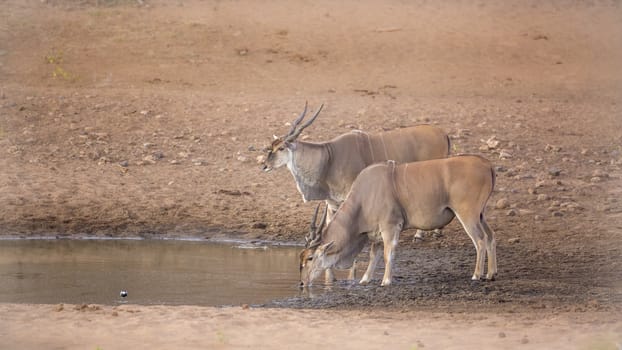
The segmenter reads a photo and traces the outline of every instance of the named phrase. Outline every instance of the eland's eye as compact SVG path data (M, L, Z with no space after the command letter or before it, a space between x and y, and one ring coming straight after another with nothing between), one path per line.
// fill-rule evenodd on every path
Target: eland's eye
M309 261L313 260L313 256L309 256L307 259L307 261Z

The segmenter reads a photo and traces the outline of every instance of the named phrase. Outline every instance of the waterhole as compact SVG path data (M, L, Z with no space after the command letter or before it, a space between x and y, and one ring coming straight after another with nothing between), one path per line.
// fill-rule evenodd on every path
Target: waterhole
M217 306L222 305L260 304L297 295L299 276L297 264L297 255L300 248L294 247L264 246L248 244L229 244L171 240L38 240L0 240L0 302L15 303L33 303L110 304L132 303L136 304L201 305ZM127 291L127 297L121 297L122 291Z

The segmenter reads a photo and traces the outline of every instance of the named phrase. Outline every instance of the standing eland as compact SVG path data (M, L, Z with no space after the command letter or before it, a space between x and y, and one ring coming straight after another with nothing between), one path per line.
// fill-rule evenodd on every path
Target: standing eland
M285 166L289 169L294 178L298 190L301 194L304 202L315 200L325 200L328 207L328 223L339 206L345 199L353 183L360 172L371 164L391 160L402 163L444 158L449 155L450 143L449 136L439 128L428 125L422 125L372 134L357 130L343 134L327 142L308 142L296 140L304 129L313 123L322 109L322 104L312 117L300 125L307 112L306 102L303 112L294 120L288 133L281 137L275 137L270 146L266 148L267 154L263 162L263 170L267 172ZM331 272L327 270L326 281L335 279ZM355 279L354 265L350 273L350 278ZM417 231L416 237L421 237L421 232Z
M319 233L300 254L301 283L308 286L325 269L349 267L368 240L372 241L369 265L360 283L367 284L371 279L380 255L380 241L384 246L385 269L382 286L391 285L393 262L400 232L408 228L427 230L442 228L457 217L474 244L477 254L475 270L471 279L478 280L482 278L486 255L488 254L488 268L486 278L493 281L497 272L496 243L493 232L485 220L484 211L488 200L493 192L496 175L490 161L478 156L464 155L449 158L396 165L393 161L372 165L362 171L354 183L347 197L323 232Z

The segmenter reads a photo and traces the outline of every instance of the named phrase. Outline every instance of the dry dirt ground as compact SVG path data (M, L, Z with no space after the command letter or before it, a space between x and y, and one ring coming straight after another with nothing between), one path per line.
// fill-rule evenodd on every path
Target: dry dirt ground
M476 253L467 235L453 222L439 236L427 235L423 241L412 241L413 232L404 232L399 246L396 284L390 288L359 287L340 282L325 296L280 301L274 305L293 307L336 307L351 310L387 310L393 319L405 321L399 310L481 314L485 317L549 319L559 314L618 325L615 342L620 340L622 289L622 169L622 5L620 1L337 1L139 1L119 0L29 1L7 0L0 4L0 234L6 237L53 236L113 236L236 238L301 243L315 203L303 203L286 169L262 174L256 161L274 134L282 134L307 100L313 108L325 103L321 116L301 137L321 142L353 129L378 131L425 123L439 126L452 136L452 153L476 153L491 159L498 169L497 187L487 209L488 220L498 236L499 279L493 283L470 283ZM41 307L5 306L7 314L40 313ZM330 313L337 324L343 319Z

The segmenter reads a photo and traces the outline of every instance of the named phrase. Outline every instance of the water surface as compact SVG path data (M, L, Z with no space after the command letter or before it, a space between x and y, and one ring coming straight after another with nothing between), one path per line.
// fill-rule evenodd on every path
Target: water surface
M297 285L299 278L297 255L299 247L271 247L248 245L219 244L197 241L145 240L0 240L0 302L19 303L32 303L163 304L223 305L260 304L276 299L294 296L299 293ZM128 296L124 299L120 295L120 290L127 290Z

